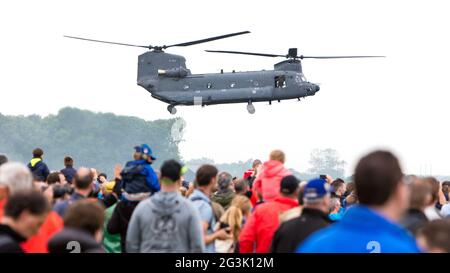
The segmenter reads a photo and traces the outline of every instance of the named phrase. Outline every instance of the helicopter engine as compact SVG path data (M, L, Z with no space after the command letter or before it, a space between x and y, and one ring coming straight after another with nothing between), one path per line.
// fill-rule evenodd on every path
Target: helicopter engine
M185 77L190 74L190 70L183 67L177 67L179 68L174 68L163 70L165 69L158 69L158 76L170 77L175 78L181 78Z

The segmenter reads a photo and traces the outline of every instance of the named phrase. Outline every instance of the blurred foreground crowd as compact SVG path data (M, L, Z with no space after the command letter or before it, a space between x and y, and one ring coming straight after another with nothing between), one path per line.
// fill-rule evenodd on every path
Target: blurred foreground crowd
M152 165L156 158L148 144L134 147L133 158L122 167L116 164L112 179L94 169L85 167L74 168L74 159L69 156L64 158L65 169L50 172L44 161L44 150L35 148L28 166L17 162L9 162L6 156L0 154L0 252L54 253L67 252L99 253L144 252L266 253L270 252L287 253L325 252L376 253L450 252L450 226L449 181L439 181L433 177L421 177L403 174L398 158L389 151L375 151L360 158L350 182L322 174L309 181L300 181L284 165L286 159L283 151L273 150L266 161L255 160L249 170L237 177L212 165L202 165L196 171L194 182L183 179L188 167L175 160L164 161L159 170L153 170Z

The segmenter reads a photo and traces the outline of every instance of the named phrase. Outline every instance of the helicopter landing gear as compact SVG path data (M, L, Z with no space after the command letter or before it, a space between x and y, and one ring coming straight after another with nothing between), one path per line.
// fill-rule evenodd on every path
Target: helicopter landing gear
M173 115L176 114L177 110L175 107L175 105L169 105L167 108L167 109L169 112L169 113Z
M249 113L250 114L254 114L255 112L255 108L251 102L250 100L247 106L247 109Z

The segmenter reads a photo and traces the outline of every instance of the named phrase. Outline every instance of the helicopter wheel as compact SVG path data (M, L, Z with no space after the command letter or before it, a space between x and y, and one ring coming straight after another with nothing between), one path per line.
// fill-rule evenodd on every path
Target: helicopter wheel
M251 102L249 102L248 106L247 104L247 109L250 114L254 114L255 112L255 108Z
M177 110L174 105L169 105L167 108L167 109L169 112L169 113L173 115L176 114Z

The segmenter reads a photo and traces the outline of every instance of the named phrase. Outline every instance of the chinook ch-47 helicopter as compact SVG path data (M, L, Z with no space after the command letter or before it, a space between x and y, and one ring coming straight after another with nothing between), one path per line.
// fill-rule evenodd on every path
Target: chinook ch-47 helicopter
M192 74L186 66L186 61L184 57L163 52L164 50L173 47L184 47L249 33L249 31L243 31L194 41L176 44L159 46L126 44L71 36L63 36L68 38L119 45L145 48L149 50L138 57L138 69L137 84L143 87L155 98L169 104L167 108L171 114L176 114L176 105L208 105L232 103L247 103L247 109L250 114L255 113L254 102L268 102L295 99L315 95L320 89L319 85L307 81L302 71L301 60L308 58L319 59L361 58L384 57L383 56L297 56L297 48L290 48L287 55L229 51L206 50L207 52L220 53L239 54L268 57L282 57L287 59L274 65L274 70L269 70L241 72L227 72L200 74Z

